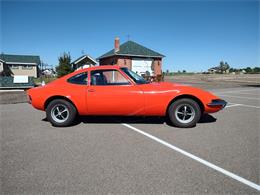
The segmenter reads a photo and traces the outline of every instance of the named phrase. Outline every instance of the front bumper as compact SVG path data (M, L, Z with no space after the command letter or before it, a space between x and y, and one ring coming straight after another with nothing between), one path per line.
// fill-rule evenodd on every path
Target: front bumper
M228 104L227 103L225 100L219 99L215 99L210 102L212 103L207 104L207 106L212 107L221 107L221 109L226 108L224 107Z

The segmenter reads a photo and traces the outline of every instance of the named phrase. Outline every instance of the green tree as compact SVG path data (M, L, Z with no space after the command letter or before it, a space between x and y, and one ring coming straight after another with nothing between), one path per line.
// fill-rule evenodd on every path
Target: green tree
M226 72L230 67L228 63L226 61L225 63L222 61L221 60L219 67L219 68L221 72L222 73Z
M6 63L3 63L3 70L4 71L0 72L0 76L9 76L13 75L13 73L10 68Z
M251 73L253 70L252 71L251 67L247 67L244 69L246 72L247 73Z
M64 52L63 55L58 58L59 62L59 64L56 68L56 70L58 77L61 77L70 73L73 71L71 67L71 57L69 53Z
M230 72L235 72L235 69L234 68L230 68L229 71Z
M226 62L225 61L225 66L226 70L229 70L230 69L230 65Z
M253 73L260 73L260 67L254 67L253 69Z

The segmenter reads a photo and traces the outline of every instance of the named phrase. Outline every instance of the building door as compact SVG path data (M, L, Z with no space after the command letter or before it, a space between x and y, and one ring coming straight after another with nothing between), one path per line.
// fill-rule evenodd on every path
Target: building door
M153 75L152 66L152 64L153 60L143 59L134 59L136 58L132 59L132 71L133 71L140 75L144 74L148 71L151 76Z

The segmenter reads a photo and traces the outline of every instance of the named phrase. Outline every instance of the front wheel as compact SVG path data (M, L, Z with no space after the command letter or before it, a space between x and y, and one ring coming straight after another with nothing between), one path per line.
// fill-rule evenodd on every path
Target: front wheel
M170 120L173 125L181 128L185 128L194 127L199 120L201 116L201 110L197 102L191 99L185 98L177 100L171 104L168 110L168 115Z
M55 99L48 104L46 111L47 118L50 123L54 126L59 127L63 127L68 126L72 124L75 118L76 114L76 110L74 106L69 102L65 100L61 99Z

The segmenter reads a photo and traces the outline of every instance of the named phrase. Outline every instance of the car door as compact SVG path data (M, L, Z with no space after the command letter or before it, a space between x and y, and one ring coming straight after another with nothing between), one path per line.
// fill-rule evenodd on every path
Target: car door
M87 110L88 114L93 115L140 115L144 114L144 96L142 90L136 85L130 82L128 78L125 77L122 73L115 69L106 69L104 70L95 70L91 71L90 76L91 83L87 91Z
M86 92L88 88L89 83L88 80L88 72L86 71L87 72L82 72L78 73L67 79L67 85L60 86L59 89L55 89L55 91L61 91L61 95L62 94L66 95L66 97L71 99L71 100L75 105L76 106L79 113L79 114L83 115L87 114L86 105L87 100L86 97Z

